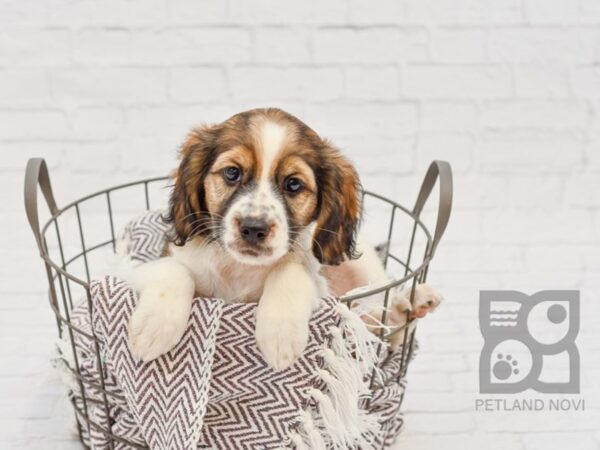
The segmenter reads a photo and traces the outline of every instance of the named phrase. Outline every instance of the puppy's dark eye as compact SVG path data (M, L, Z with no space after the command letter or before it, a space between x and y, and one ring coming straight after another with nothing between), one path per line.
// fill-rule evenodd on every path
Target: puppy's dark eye
M302 183L299 179L292 177L290 177L285 180L284 187L287 192L292 193L296 193L303 187Z
M224 180L231 184L238 182L241 178L242 171L241 173L241 171L238 167L233 166L227 167L223 170L223 172Z

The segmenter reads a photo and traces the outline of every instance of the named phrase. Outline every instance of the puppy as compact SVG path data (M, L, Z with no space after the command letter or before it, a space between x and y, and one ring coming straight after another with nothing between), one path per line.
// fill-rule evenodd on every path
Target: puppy
M321 297L328 295L330 290L321 269L325 265L331 280L340 280L346 271L355 282L373 283L385 277L381 263L373 270L371 258L357 258L356 232L361 214L360 185L356 171L334 146L292 115L277 109L255 109L235 115L221 124L193 129L180 151L181 162L175 174L167 221L172 224L173 236L161 259L136 267L129 279L139 294L139 302L129 324L130 345L134 356L145 361L152 360L175 346L185 332L194 296L217 297L229 302L258 302L256 321L256 341L267 363L276 370L287 368L301 355L308 341L308 322ZM355 286L350 283L343 286L334 286L333 293ZM336 274L334 266L342 270Z

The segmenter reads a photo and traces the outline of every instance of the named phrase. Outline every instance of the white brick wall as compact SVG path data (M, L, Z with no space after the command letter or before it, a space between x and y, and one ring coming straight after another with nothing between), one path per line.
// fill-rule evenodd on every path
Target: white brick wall
M166 174L174 165L175 149L190 126L201 121L219 121L241 110L259 106L278 106L290 111L339 144L358 166L366 186L411 205L428 162L435 158L450 160L456 173L454 216L429 277L446 293L447 303L420 327L422 349L410 372L407 427L398 449L520 449L599 448L600 350L600 110L600 2L596 0L385 0L281 1L207 0L2 0L0 4L0 202L2 209L0 244L6 262L0 266L0 448L76 448L65 426L71 416L45 363L55 327L43 297L43 273L24 216L21 197L23 168L28 157L45 156L50 166L58 202L62 205L91 190L138 178ZM477 388L477 359L481 341L477 321L477 290L499 288L533 290L570 287L582 289L583 315L579 343L583 364L583 393L588 411L559 417L537 413L479 414L472 407Z

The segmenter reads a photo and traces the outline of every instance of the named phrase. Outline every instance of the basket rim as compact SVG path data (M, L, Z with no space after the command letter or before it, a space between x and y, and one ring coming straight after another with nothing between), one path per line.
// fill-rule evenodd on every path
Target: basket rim
M340 302L348 303L352 301L378 294L404 284L409 280L414 279L427 268L433 256L430 252L426 252L421 264L414 269L410 269L407 264L389 254L392 258L406 269L406 275L400 278L396 278L385 284L350 295L343 295L338 297ZM40 234L44 237L53 223L64 213L73 208L77 209L82 202L126 188L143 184L147 190L148 184L163 181L168 181L171 177L163 176L161 177L153 177L125 183L97 191L77 199L58 209L46 222L42 227ZM414 220L414 226L410 248L414 239L414 230L418 226L426 236L426 245L429 249L432 244L432 235L420 218L420 214L415 213L397 202L375 192L363 189L362 194L363 201L366 196L378 199L392 206L392 217L390 225L390 231L393 226L393 220L397 209L402 211ZM49 257L48 249L44 247L40 255L42 259L63 276L89 290L89 283L70 273ZM77 258L88 252L104 247L113 242L111 239L86 249L65 262L65 266Z

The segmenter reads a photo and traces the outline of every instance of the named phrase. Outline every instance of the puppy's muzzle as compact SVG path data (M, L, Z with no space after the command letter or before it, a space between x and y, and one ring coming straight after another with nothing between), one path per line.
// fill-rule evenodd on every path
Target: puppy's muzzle
M242 218L239 222L239 230L241 238L246 242L252 245L258 245L264 242L267 238L270 232L271 226L268 222L262 219L250 218Z

